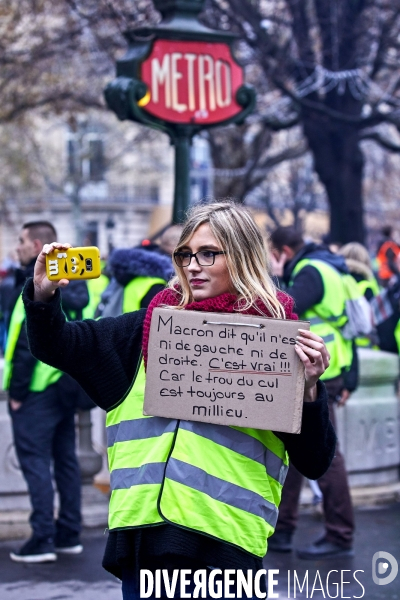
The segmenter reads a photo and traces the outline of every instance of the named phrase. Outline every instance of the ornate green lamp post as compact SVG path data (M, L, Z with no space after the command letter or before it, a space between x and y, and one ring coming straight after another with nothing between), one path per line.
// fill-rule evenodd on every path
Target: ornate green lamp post
M244 84L243 68L237 63L232 54L232 43L238 38L230 33L210 29L199 23L198 16L204 6L204 0L153 0L155 7L161 12L162 20L158 27L136 29L125 33L129 46L126 55L117 62L117 77L105 88L105 96L108 106L122 120L128 119L162 131L168 134L175 149L175 184L173 222L178 223L183 221L189 203L190 189L190 148L192 137L203 129L233 123L241 123L255 106L255 94L253 88Z

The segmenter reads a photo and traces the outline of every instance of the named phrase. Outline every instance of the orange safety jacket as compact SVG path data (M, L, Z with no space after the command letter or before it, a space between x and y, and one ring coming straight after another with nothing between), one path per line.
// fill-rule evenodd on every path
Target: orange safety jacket
M390 268L388 262L387 252L389 249L392 250L396 257L400 254L400 248L394 241L388 240L382 244L378 252L377 256L377 260L379 268L378 273L378 277L382 280L387 280L391 278L394 274Z

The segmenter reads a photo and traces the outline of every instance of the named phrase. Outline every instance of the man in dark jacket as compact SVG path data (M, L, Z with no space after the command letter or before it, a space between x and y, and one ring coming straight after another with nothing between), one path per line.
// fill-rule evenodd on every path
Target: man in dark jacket
M22 471L27 483L32 507L30 522L33 532L32 537L17 551L10 554L11 559L18 562L35 563L57 560L56 552L79 553L83 550L80 541L81 520L80 501L80 474L75 449L74 403L76 395L82 390L69 376L38 361L31 355L26 333L21 292L26 279L32 276L36 259L44 244L58 239L54 227L48 221L36 221L25 224L20 232L17 251L21 267L16 273L9 321L7 325L8 334L6 347L3 386L8 392L15 448ZM82 310L89 301L86 282L75 281L63 292L62 301L63 309L69 319L81 318ZM51 466L52 461L54 466L53 472L60 500L57 522L54 522L54 495Z
M354 344L342 337L340 328L345 318L345 293L341 278L348 270L343 256L333 254L328 248L311 243L305 243L300 233L292 227L278 227L271 236L275 275L280 277L295 302L295 310L299 317L310 321L311 329L323 337L331 356L330 365L324 374L324 381L328 394L328 402L331 421L335 424L334 403L343 406L351 393L357 386L358 373L357 356ZM354 524L353 512L343 456L337 447L336 455L324 476L318 480L323 496L323 504L325 515L325 533L323 537L304 549L298 550L300 558L313 559L352 555ZM291 465L284 487L275 535L270 540L269 549L279 551L290 551L292 547L292 536L297 524L298 506L303 476Z

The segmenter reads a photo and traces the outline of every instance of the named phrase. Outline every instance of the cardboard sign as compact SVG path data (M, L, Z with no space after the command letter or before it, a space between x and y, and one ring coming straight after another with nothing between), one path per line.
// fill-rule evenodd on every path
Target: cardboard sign
M309 329L309 322L265 318L240 314L212 313L156 308L152 316L149 344L144 413L148 415L294 433L300 433L304 387L304 368L294 349L295 339L299 328Z

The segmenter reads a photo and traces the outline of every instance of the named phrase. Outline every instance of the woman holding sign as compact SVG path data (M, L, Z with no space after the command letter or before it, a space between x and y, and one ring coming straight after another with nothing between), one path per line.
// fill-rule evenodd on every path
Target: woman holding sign
M262 569L262 559L267 550L267 539L273 532L289 457L301 473L312 479L320 477L329 466L335 450L335 435L329 420L325 389L318 379L330 362L323 340L309 331L299 330L295 350L305 369L302 431L298 435L254 429L234 428L206 423L143 416L145 365L149 362L148 343L152 310L160 306L183 310L247 314L294 320L292 298L276 289L268 273L268 256L261 233L247 210L236 204L225 202L195 207L189 216L174 255L177 276L166 289L154 298L149 309L97 321L67 322L62 312L58 288L67 285L69 281L49 282L45 270L45 255L55 247L61 249L70 245L56 243L44 247L37 261L34 278L25 287L24 298L31 351L39 359L67 372L74 377L97 404L107 411L108 453L111 473L110 532L103 563L104 567L121 579L124 600L139 598L140 571L146 574L142 597L155 597L150 590L156 569L189 569L197 572L192 581L200 586L202 569L214 581L216 570L236 569L256 572Z

